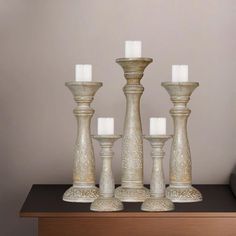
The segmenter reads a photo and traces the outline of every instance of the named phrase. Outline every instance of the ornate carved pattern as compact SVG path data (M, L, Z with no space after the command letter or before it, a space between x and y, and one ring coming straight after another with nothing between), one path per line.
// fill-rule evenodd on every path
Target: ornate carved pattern
M141 188L128 188L118 187L115 192L115 197L121 200L122 201L128 201L128 202L132 200L134 202L141 202L145 201L146 198L150 197L150 191L146 188L145 187Z
M174 202L195 202L202 201L202 196L200 192L195 188L191 186L187 187L171 187L171 186L166 189L166 197L170 199Z
M91 183L95 181L95 164L93 156L94 156L93 152L93 148L89 149L85 146L84 145L80 145L79 147L77 144L74 150L74 167L73 169L74 181L78 182L78 181Z
M109 198L105 198L99 197L91 204L91 208L90 209L94 211L119 211L123 210L123 205L121 201L116 198L113 197Z
M63 196L63 200L71 202L92 202L99 196L99 192L98 188L94 187L88 188L84 188L72 186L72 187L67 190L64 194Z
M124 136L123 140L122 153L122 168L130 170L131 169L142 169L143 167L143 156L142 139L141 135L138 135L134 133L130 133L132 134L128 136Z
M152 198L147 198L143 204L142 203L141 210L146 211L170 211L174 210L174 205L169 199L162 197L164 198L154 198L150 197Z
M192 167L191 166L191 156L189 148L181 145L176 145L176 144L175 140L172 145L172 150L170 168L170 178L172 182L191 183L192 176L191 171ZM186 149L185 150L185 154L182 154L183 152L182 148Z

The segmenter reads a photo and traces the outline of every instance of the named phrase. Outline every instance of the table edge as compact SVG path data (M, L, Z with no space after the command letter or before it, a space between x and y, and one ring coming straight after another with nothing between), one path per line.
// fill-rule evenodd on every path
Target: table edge
M236 218L236 212L66 212L20 212L20 217L41 218L75 218L73 217L80 218Z

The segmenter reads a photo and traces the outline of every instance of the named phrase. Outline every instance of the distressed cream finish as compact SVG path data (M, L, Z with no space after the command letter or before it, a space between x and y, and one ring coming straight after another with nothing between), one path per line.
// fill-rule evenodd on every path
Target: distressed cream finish
M163 82L162 85L168 92L174 105L174 106L170 111L171 116L173 117L174 125L174 135L171 149L170 166L170 185L166 191L166 196L174 202L194 202L201 201L202 197L199 191L191 186L192 182L192 174L191 157L190 148L187 135L187 120L192 110L186 107L191 95L195 88L199 86L199 83L195 82Z
M173 136L167 135L160 135L156 136L152 135L154 136L144 136L145 140L146 139L150 142L152 149L151 155L153 160L152 174L150 184L150 197L146 199L143 203L141 207L141 210L146 211L169 211L174 210L174 205L171 200L165 197L165 183L163 165L163 160L165 153L163 150L164 145L166 141L172 137Z
M152 62L152 58L120 58L115 61L123 68L125 77L128 83L123 88L126 98L126 111L123 135L122 146L122 154L121 152L122 159L121 182L121 186L115 190L115 196L119 199L123 201L130 202L137 202L144 201L149 195L149 190L143 186L143 144L142 129L140 113L140 99L142 94L145 88L140 84L140 80L142 79L145 68Z
M112 157L114 153L113 153L112 149L113 143L117 140L123 136L120 135L98 135L93 137L100 143L101 148L100 155L102 159L102 169L100 178L99 191L99 196L91 205L90 209L94 211L119 211L123 210L123 206L122 202L118 199L114 197L114 188L115 190L114 178L112 172Z
M77 121L78 130L77 131L77 137L74 150L74 158L73 181L73 186L64 193L63 200L71 202L91 202L98 197L98 189L95 185L95 164L93 147L90 132L90 127L91 119L94 113L94 111L90 106L96 92L103 84L99 82L67 82L66 85L72 93L77 106L73 111Z

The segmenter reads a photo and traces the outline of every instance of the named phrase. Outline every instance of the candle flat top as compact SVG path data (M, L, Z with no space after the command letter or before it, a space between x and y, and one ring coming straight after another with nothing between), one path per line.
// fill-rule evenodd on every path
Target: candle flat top
M162 85L199 85L199 82L191 82L193 81L189 82L191 81L181 82L177 82L167 81L165 82L161 82Z
M100 139L109 138L107 139L111 138L114 139L112 138L117 139L122 137L122 135L111 135L113 134L109 135L109 134L102 135L96 134L98 135L93 135L91 136L95 139Z
M144 135L142 136L146 139L153 138L153 139L158 138L171 138L174 136L172 135L162 134L164 135Z
M69 81L64 83L66 84L64 85L101 85L102 87L103 83L101 82L87 81Z

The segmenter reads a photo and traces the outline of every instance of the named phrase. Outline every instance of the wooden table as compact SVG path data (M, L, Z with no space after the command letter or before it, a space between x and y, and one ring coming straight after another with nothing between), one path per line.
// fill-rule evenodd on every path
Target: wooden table
M69 186L67 185L33 185L23 206L20 212L20 217L29 217L38 218L38 230L39 236L105 236L109 235L114 236L174 236L199 236L204 235L211 236L236 236L236 199L232 193L228 185L196 185L195 187L200 190L204 198L203 202L195 203L175 204L176 208L174 212L144 212L140 211L140 207L141 203L125 203L125 210L121 212L92 212L89 210L90 204L84 203L68 203L62 201L62 195Z

